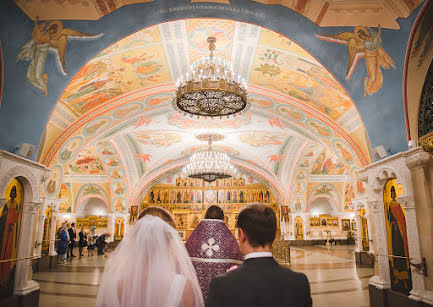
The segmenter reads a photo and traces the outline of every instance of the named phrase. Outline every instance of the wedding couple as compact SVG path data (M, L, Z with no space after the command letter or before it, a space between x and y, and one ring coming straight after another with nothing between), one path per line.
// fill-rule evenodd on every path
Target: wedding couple
M166 306L204 306L203 298L196 274L186 249L174 227L173 217L165 210L154 206L146 209L107 261L97 298L97 306L147 306L151 307ZM237 224L239 228L239 245L245 257L244 263L237 268L216 277L212 281L205 306L312 306L309 283L305 274L294 272L277 264L272 256L271 249L276 233L276 218L272 209L264 204L251 204L243 208L239 214Z

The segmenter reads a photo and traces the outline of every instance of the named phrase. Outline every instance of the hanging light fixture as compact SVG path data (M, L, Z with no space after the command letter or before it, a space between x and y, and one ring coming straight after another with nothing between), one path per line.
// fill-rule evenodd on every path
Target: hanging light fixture
M236 168L230 163L230 159L226 153L212 149L212 140L219 140L223 139L223 136L214 134L206 134L204 135L199 135L197 138L202 140L207 137L209 146L207 150L194 153L190 159L190 162L183 168L183 174L191 178L202 179L208 182L212 182L218 179L222 179L226 178L235 177L237 172Z
M172 103L175 109L187 115L202 117L220 118L243 112L250 106L247 97L247 86L246 82L240 75L235 73L228 62L214 56L216 37L208 37L210 55L194 62L187 73L177 80L176 85L176 96Z

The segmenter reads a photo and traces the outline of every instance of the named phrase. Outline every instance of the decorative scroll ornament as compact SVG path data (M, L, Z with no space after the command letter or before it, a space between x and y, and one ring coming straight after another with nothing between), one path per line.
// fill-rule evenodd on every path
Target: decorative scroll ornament
M424 84L421 96L418 119L418 131L419 143L425 151L433 154L433 62L429 68Z
M213 139L222 139L223 137L219 135L207 134L209 145L208 150L198 152L193 154L193 155L190 159L190 163L184 167L183 172L185 175L191 178L203 179L207 182L212 182L218 179L222 179L226 178L235 177L237 172L236 168L230 163L230 159L226 153L218 151L212 150L211 144ZM202 139L204 135L201 135L196 138Z
M176 81L176 96L173 102L174 108L186 115L209 118L224 117L243 112L248 109L249 103L247 96L247 86L246 82L240 75L235 73L228 62L214 56L216 38L210 37L206 40L209 44L210 56L199 59L192 64L189 71Z

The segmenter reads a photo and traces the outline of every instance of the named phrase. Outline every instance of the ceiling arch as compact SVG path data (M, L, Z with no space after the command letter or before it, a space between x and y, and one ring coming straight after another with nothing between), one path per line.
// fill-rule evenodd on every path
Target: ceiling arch
M293 146L319 147L330 159L343 165L344 171L350 178L353 166L362 167L371 162L370 146L362 119L354 103L345 90L326 68L294 41L260 26L231 20L195 18L171 21L145 28L114 43L99 53L78 71L60 97L47 124L39 152L40 161L47 166L65 170L70 169L73 156L89 156L88 152L94 152L94 160L103 160L105 167L104 171L112 193L112 208L127 208L128 199L136 199L137 185L142 179L166 167L183 160L195 151L206 148L206 144L195 139L198 134L209 132L223 134L226 138L214 145L219 149L225 151L245 169L261 176L276 188L274 194L281 195L281 201L286 204L290 202L287 192L299 165L298 157L293 156ZM207 55L207 36L215 36L217 40L215 54L231 62L235 70L248 80L251 108L245 114L211 121L185 116L173 110L171 104L175 87L174 82L192 61ZM100 154L109 145L115 152L114 167L121 167L125 174L120 178L110 178L113 166L106 163L107 158Z

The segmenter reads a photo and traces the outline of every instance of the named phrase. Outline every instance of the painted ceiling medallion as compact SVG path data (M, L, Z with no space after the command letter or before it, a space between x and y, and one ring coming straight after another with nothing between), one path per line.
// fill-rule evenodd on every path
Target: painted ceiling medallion
M208 37L207 41L209 44L210 56L199 59L192 64L189 71L176 81L176 96L173 102L173 106L179 111L187 115L209 118L226 117L239 113L244 112L249 106L247 95L247 86L246 82L240 75L235 73L228 62L214 56L216 37Z
M219 151L212 150L212 141L224 139L223 135L213 134L205 134L197 136L197 139L202 140L208 140L209 144L209 148L207 150L194 153L190 159L190 163L185 166L183 170L183 174L191 178L202 179L208 182L212 182L218 179L222 179L226 178L235 177L237 172L236 168L230 163L230 159L226 153Z

